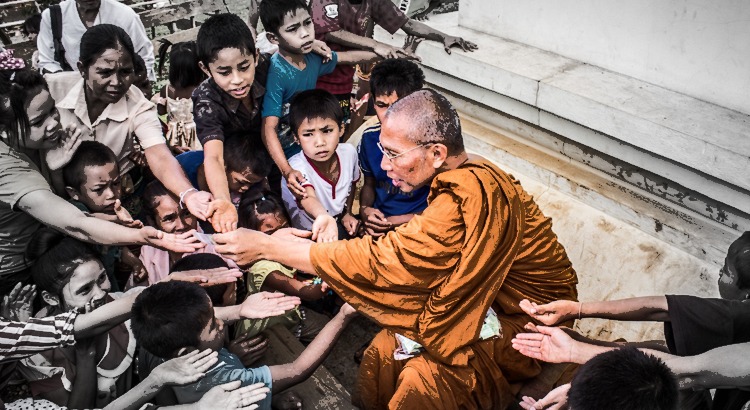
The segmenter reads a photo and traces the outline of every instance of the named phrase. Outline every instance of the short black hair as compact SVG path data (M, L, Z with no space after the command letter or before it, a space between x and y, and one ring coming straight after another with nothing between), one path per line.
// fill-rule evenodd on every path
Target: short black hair
M158 51L159 59L158 72L161 75L165 61L167 61L167 51L169 54L168 58L169 64L168 78L170 84L176 86L183 88L187 88L193 86L198 86L206 77L205 73L200 69L196 52L196 45L195 41L180 42L174 44L165 39L160 39L161 45Z
M42 20L41 14L37 13L27 18L23 23L22 27L22 31L24 35L29 36L32 32L37 34L40 32L41 18Z
M398 98L402 98L411 93L424 87L425 77L423 72L419 66L412 61L404 59L387 59L378 63L372 71L370 79L370 90L373 97L388 95L395 92Z
M259 14L261 22L265 30L278 35L279 29L283 24L284 19L287 14L295 15L297 11L301 9L306 11L311 14L311 10L308 4L303 0L262 0L259 6Z
M100 254L90 245L68 236L50 227L43 227L33 234L28 244L25 255L28 260L34 261L30 270L32 280L37 285L39 289L60 296L64 287L70 280L76 268L87 261L100 261Z
M203 330L213 318L214 314L205 291L197 284L179 281L170 281L157 283L147 288L136 298L131 311L131 326L137 343L143 348L156 356L167 359L175 357L180 349L187 347L197 347L200 343L200 336Z
M297 135L298 130L304 120L317 118L328 119L333 119L340 128L344 118L343 111L339 101L334 95L327 91L320 89L313 89L300 92L295 95L290 102L289 121L290 127L293 134Z
M218 268L229 268L228 263L218 255L211 253L199 253L195 254L187 255L176 261L170 270L170 273L194 270L204 270ZM214 306L223 306L223 296L227 289L227 284L218 284L203 288L211 300Z
M124 29L118 26L110 24L98 24L87 29L81 38L80 43L80 47L79 60L86 70L108 49L117 49L121 47L131 57L131 61L135 66L135 59L136 53L131 38Z
M582 410L616 409L621 410L676 410L678 401L678 386L676 377L663 361L651 355L646 354L631 346L627 346L597 355L579 368L572 381L568 396L568 403L571 409Z
M265 146L262 144L260 135L254 136L244 136L234 135L226 138L224 142L223 153L225 165L228 170L242 173L249 171L258 176L266 177L270 174L273 164L273 162Z
M259 231L261 223L259 216L263 215L279 213L289 220L287 212L282 199L277 195L269 191L261 189L251 189L242 194L238 209L238 224L240 227Z
M83 141L78 148L67 165L63 166L63 176L64 184L78 190L86 181L84 170L86 166L103 166L111 163L115 164L117 172L119 173L119 168L116 155L109 147L97 141Z
M207 70L210 62L214 61L221 50L229 48L235 48L248 55L254 57L256 50L256 46L251 32L246 23L238 15L227 13L223 13L209 17L200 27L196 42L196 53L199 61L203 63Z
M737 273L737 279L736 286L741 289L747 289L750 285L750 231L746 231L736 240L729 247L727 254L727 260L734 263L734 266Z

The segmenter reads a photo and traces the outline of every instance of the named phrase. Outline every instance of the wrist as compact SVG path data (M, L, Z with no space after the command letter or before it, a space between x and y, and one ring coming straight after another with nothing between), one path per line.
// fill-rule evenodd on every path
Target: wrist
M184 209L185 203L191 195L198 192L197 188L191 187L179 193L179 205L180 209Z

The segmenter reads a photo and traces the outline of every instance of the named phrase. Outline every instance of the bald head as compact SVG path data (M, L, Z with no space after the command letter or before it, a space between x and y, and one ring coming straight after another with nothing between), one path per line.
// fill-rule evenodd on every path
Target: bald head
M385 115L384 122L393 120L402 119L410 125L407 138L418 144L430 142L440 143L446 146L450 156L458 155L464 152L464 147L460 122L456 111L445 97L433 90L424 89L412 93L397 101L389 108Z

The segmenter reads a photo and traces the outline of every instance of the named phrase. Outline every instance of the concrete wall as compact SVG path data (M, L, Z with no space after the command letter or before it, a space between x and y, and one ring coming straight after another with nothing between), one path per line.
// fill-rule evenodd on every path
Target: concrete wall
M459 25L536 47L620 73L750 115L750 3L746 0L636 0L624 1L602 0L461 0L459 10Z

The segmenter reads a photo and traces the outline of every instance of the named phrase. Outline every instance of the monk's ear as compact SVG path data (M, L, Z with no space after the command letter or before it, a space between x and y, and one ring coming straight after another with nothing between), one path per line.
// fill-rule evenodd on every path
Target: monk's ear
M448 149L444 144L440 143L433 143L428 149L428 157L432 162L432 166L436 169L441 168L444 164L448 156Z

